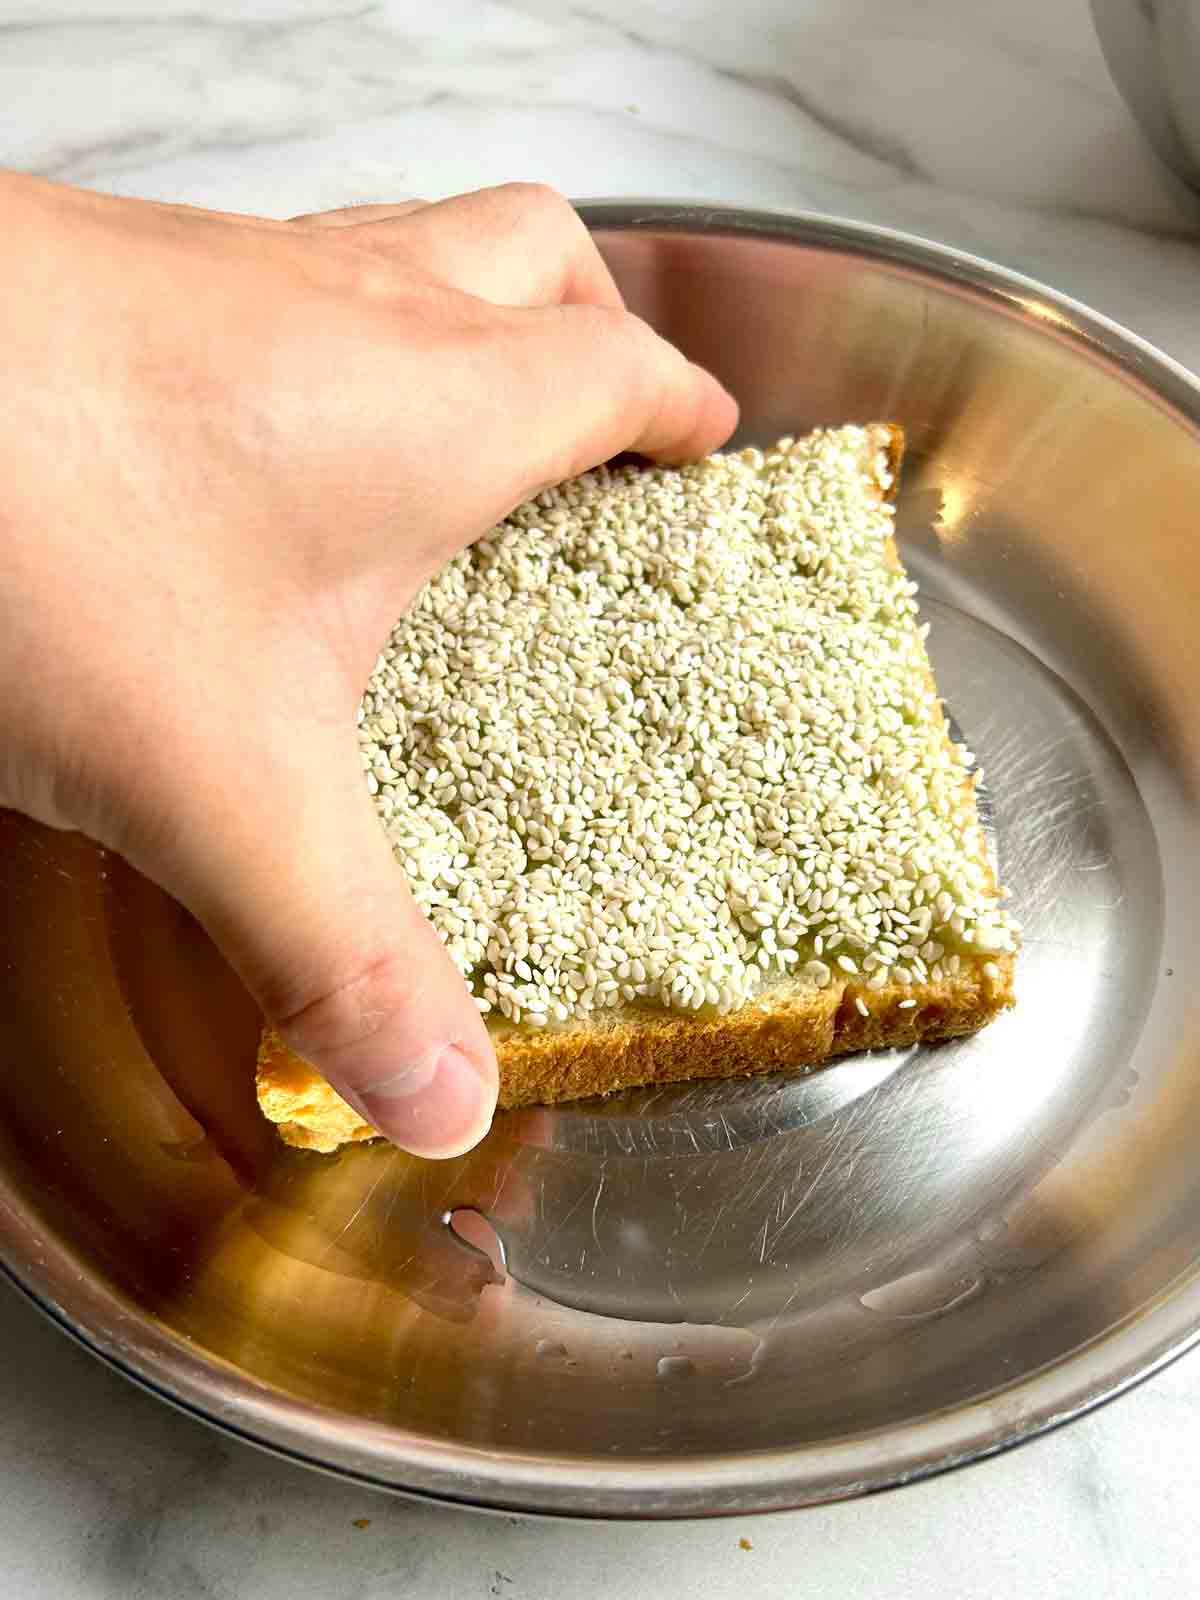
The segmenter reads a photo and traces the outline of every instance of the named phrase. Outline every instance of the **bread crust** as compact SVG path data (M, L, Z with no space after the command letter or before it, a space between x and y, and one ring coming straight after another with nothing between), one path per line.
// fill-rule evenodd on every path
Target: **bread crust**
M611 1018L557 1029L493 1031L500 1069L499 1108L560 1103L650 1083L752 1076L814 1067L852 1052L941 1041L975 1032L1013 1002L1011 955L986 962L964 960L959 972L937 983L869 989L846 981L819 990L803 984L773 990L762 1000L725 1015L711 1017L665 1012L613 1013ZM268 1029L261 1039L257 1068L258 1103L288 1144L328 1152L348 1142L374 1137L376 1132L315 1071ZM861 999L869 1013L864 1017L855 1001Z

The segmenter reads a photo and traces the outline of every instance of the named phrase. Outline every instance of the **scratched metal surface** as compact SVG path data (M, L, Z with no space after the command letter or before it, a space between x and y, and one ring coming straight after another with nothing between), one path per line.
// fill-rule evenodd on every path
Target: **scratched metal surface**
M252 1100L256 1013L195 924L157 890L85 841L0 817L0 1251L12 1274L95 1349L180 1402L271 1447L391 1486L487 1505L595 1515L709 1513L798 1504L905 1480L1012 1442L1114 1392L1193 1340L1200 1325L1200 1202L1191 1129L1200 1124L1197 995L1200 900L1200 586L1195 555L1200 399L1188 378L1110 327L1032 285L947 252L849 225L620 205L591 209L614 268L635 306L735 388L750 439L827 421L897 417L911 440L897 527L904 557L921 583L938 681L985 774L1001 871L1025 930L1016 1010L977 1038L933 1050L863 1056L804 1077L690 1085L502 1117L484 1146L459 1162L427 1164L374 1144L325 1159L281 1147Z
M997 848L1025 932L1019 1007L981 1036L937 1049L873 1053L801 1078L669 1087L515 1119L527 1150L520 1170L535 1199L528 1210L497 1222L511 1274L559 1302L621 1317L722 1324L771 1323L793 1310L862 1297L921 1263L946 1259L946 1286L928 1286L928 1310L986 1274L971 1248L973 1229L1033 1178L1032 1126L1046 1158L1125 1089L1111 1080L1111 1062L1129 1058L1161 955L1161 873L1152 829L1128 770L1094 718L1069 690L1009 639L928 594L924 604L936 674L986 775L993 811L1004 820Z

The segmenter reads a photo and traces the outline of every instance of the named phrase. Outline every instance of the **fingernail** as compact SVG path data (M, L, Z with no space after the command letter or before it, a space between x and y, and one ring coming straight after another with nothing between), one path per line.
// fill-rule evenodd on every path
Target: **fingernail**
M446 1045L434 1059L374 1082L354 1095L355 1106L372 1125L403 1149L425 1158L444 1158L462 1154L479 1142L490 1126L496 1103L496 1083L457 1046Z

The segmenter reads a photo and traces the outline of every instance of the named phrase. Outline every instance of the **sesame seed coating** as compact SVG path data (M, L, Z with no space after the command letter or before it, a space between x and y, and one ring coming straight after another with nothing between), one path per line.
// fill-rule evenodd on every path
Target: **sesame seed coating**
M929 668L912 585L893 558L887 427L833 429L677 469L601 468L536 496L435 576L393 630L361 701L359 733L366 783L413 891L487 1016L545 1028L614 1008L647 1005L725 1014L777 985L921 983L932 965L1011 952L1016 934L990 878L965 752L948 739Z

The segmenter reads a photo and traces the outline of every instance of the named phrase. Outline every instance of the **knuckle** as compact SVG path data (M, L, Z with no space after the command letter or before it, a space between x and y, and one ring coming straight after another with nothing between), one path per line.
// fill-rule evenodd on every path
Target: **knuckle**
M386 253L369 242L355 243L349 247L352 254L354 283L356 291L363 299L373 302L389 302L395 298L401 277L395 260Z
M583 337L610 348L620 345L640 346L649 329L635 317L621 308L594 304L579 304L561 308L564 317L571 319L581 331Z
M411 1004L413 985L410 965L392 952L383 955L362 957L330 979L282 982L274 995L265 995L266 1008L280 1034L302 1057L327 1060L376 1036Z
M556 237L587 238L587 230L581 217L565 194L547 184L531 184L527 181L506 184L496 191L517 214L518 221L525 227L540 227Z
M675 364L675 353L644 320L623 309L600 306L572 307L573 313L582 313L591 330L591 337L612 356L611 380L621 391L631 417L656 401L667 373Z
M560 191L545 183L519 181L501 186L497 193L513 203L523 214L544 217L550 221L582 226L577 214L569 201Z
M341 217L342 211L314 211L297 214L286 219L287 225L298 230L321 227L333 226L336 219Z

